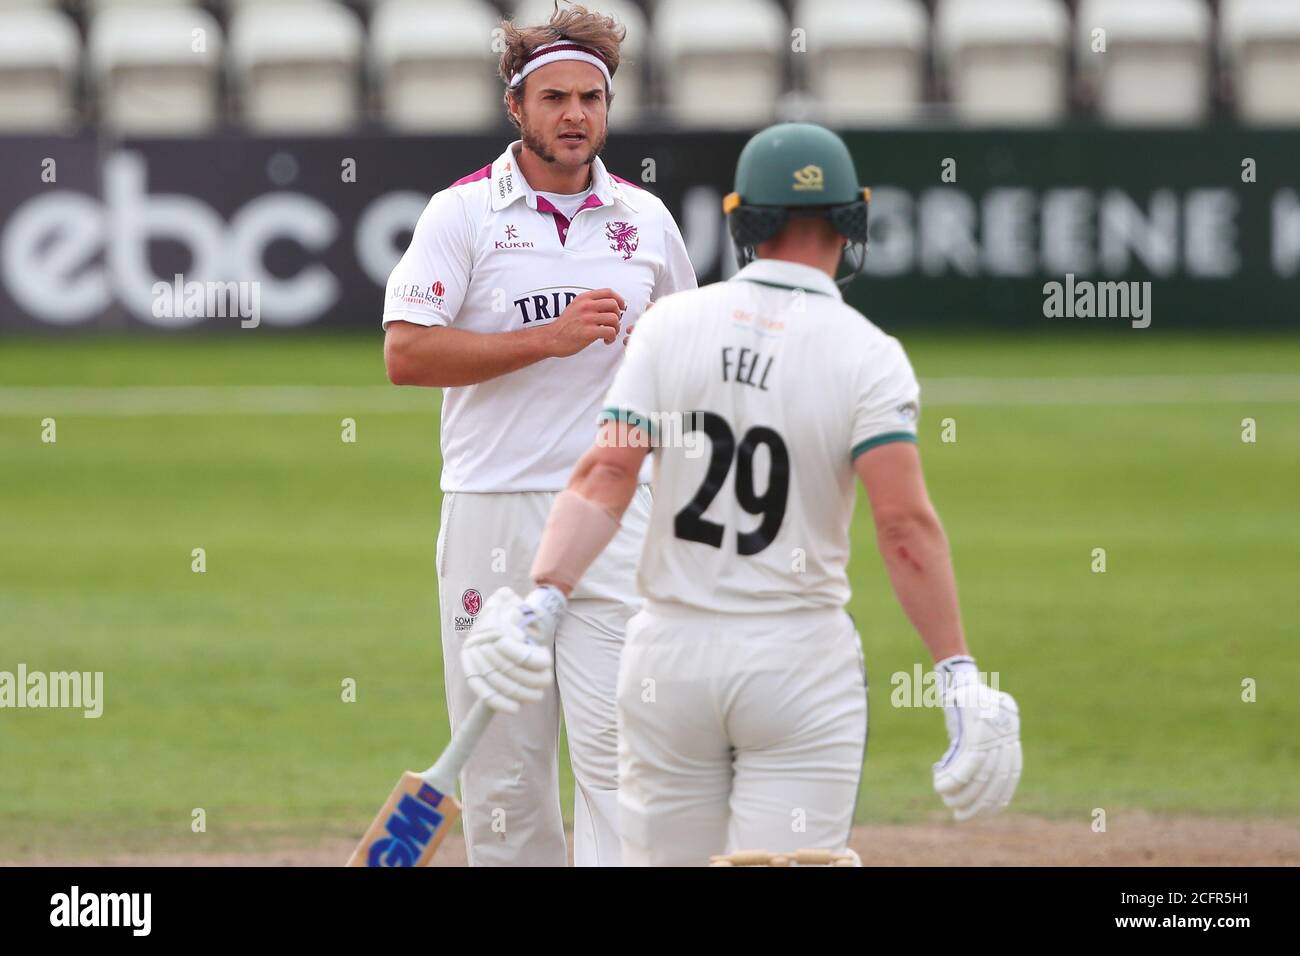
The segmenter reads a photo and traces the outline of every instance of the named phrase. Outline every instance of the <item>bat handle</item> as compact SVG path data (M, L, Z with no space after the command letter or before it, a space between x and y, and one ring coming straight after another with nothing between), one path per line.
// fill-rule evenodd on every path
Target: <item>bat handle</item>
M493 710L484 700L477 700L463 722L455 731L449 743L432 767L421 776L443 794L454 794L458 776L494 714Z

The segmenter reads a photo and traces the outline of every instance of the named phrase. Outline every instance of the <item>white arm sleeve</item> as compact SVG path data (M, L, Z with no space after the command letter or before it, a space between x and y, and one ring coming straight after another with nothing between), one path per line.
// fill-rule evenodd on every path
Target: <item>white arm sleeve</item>
M657 277L651 298L655 301L677 291L697 288L697 279L679 229L671 214L665 209L664 213L665 223L664 229L665 255L665 262Z
M863 358L854 415L850 452L852 460L874 447L893 441L915 441L919 410L919 385L901 344L894 337L886 337L879 347Z
M665 306L658 306L639 320L628 344L625 356L606 395L599 421L616 420L639 425L656 438L646 418L662 412L656 363L664 320L660 312Z
M419 218L410 244L388 279L382 324L385 329L391 321L403 321L425 326L446 326L452 323L462 304L471 275L472 263L472 232L460 196L448 188L434 195Z

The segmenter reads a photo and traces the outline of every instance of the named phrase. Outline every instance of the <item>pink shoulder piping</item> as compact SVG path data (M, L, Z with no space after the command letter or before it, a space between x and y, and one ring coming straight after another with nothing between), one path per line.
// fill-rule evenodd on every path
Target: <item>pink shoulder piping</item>
M447 188L451 188L457 186L488 178L491 173L492 163L489 164L461 178L450 184Z
M640 190L645 191L643 186L637 183L617 175L609 171L608 175L615 181L631 186Z

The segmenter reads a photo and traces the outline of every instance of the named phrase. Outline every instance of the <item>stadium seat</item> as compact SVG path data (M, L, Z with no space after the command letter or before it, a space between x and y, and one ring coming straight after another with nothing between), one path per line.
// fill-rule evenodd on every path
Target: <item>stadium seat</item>
M219 118L217 80L222 48L220 25L205 11L196 7L144 7L138 6L113 6L92 18L87 43L89 66L102 123L119 131L139 134L152 133L197 134L210 129Z
M627 34L622 45L620 66L615 78L615 105L610 115L611 129L629 125L638 118L644 106L645 55L650 46L647 20L640 7L632 0L580 0L587 9L608 14L627 28ZM524 25L545 23L549 19L554 6L553 0L522 0L514 7L513 18L517 24Z
M1242 119L1251 123L1271 124L1300 122L1300 4L1293 0L1225 0L1220 12L1220 34L1225 61L1229 64L1234 81L1238 111Z
M947 0L936 8L934 29L937 56L948 85L957 117L966 121L1020 124L1050 123L1062 119L1067 103L1066 91L1069 18L1063 0Z
M806 31L807 52L794 57L795 64L801 65L806 86L816 98L824 121L834 124L904 118L913 114L922 100L925 59L928 37L928 17L921 0L797 0L791 26Z
M1077 17L1077 48L1081 73L1095 85L1098 113L1105 121L1121 124L1180 124L1197 122L1205 116L1209 100L1209 57L1212 25L1209 8L1203 0L1082 0ZM1093 51L1093 31L1105 30L1106 52Z
M199 6L199 0L82 0L82 5L87 13L91 17L106 10L117 7L152 8L186 6Z
M341 0L224 0L226 7L232 16L241 7L258 6L262 7L276 5L299 5L310 2L335 4L344 2ZM377 5L382 0L368 0L371 6Z
M654 10L653 41L666 89L669 116L685 126L754 127L772 121L777 98L784 90L785 55L790 39L784 14L774 0L659 0Z
M80 41L74 24L60 12L48 9L32 8L0 11L0 131L56 131L70 126L75 116L73 94L80 49Z
M361 23L348 7L319 0L287 0L280 2L241 5L232 12L230 23L230 63L244 118L253 129L282 132L335 132L349 128L357 120L359 108L359 65L363 41Z
M443 131L479 129L497 123L504 114L501 98L502 83L497 75L497 56L491 49L492 30L499 22L494 10L486 4L464 0L385 0L375 6L370 33L370 58L385 120L396 129L415 131Z

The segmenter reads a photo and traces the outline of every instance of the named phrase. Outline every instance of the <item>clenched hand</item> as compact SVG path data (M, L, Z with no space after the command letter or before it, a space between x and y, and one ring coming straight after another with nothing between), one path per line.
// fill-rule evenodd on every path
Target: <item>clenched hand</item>
M625 299L609 287L581 293L573 299L556 320L544 329L548 339L548 353L554 357L566 357L576 354L598 339L610 345L617 339L622 314L626 307Z

